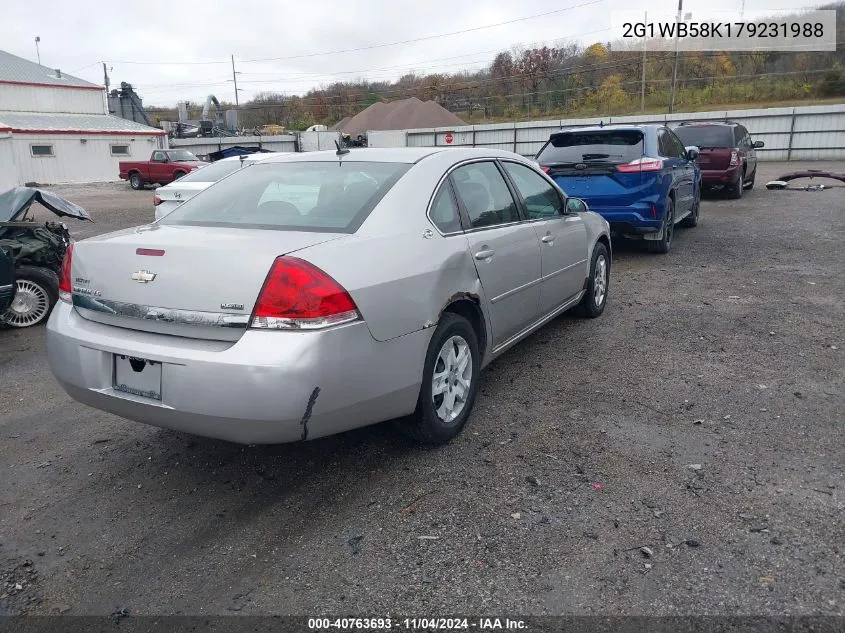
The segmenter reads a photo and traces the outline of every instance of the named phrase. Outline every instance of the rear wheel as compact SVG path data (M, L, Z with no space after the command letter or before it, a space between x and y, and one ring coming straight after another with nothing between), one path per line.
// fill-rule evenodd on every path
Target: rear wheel
M144 185L144 181L141 175L137 172L133 172L129 178L129 182L132 189L137 190L143 189Z
M16 294L8 310L0 317L0 321L9 326L19 328L29 327L44 323L58 299L58 289L59 281L57 276L52 270L41 268L24 266L16 269Z
M745 189L750 190L752 190L754 187L756 176L756 170L755 168L755 172L752 176L751 180L745 185Z
M469 321L460 315L448 312L443 315L430 343L423 370L423 379L415 412L406 419L400 421L400 429L417 442L431 444L443 444L457 436L465 425L473 406L477 391L480 369L480 358L477 335Z
M680 224L684 227L689 228L697 226L699 217L700 207L700 190L695 199L694 205L689 215L682 220Z
M674 198L669 197L665 214L664 221L661 232L661 238L657 240L646 241L648 249L651 253L664 254L669 252L674 232L675 204Z
M610 258L606 245L598 241L594 248L590 271L590 275L587 290L575 311L577 315L591 318L595 318L601 315L606 305L609 288L610 270Z
M743 197L744 187L745 174L743 171L742 175L734 185L730 188L729 194L732 199L740 199Z
M181 171L177 171L175 172L174 173L174 180L177 180L185 176L185 172Z

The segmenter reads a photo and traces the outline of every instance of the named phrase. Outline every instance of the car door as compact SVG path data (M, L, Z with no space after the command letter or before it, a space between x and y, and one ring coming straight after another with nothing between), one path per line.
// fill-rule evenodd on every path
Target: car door
M757 157L756 150L754 147L753 142L746 128L740 125L743 136L743 147L745 152L747 164L746 175L749 180L755 172L757 163Z
M489 304L493 345L498 346L506 342L525 329L538 318L540 295L541 267L540 244L533 226L523 217L499 167L493 160L468 163L457 167L450 175L467 229L465 233L469 249Z
M677 137L666 128L661 128L658 132L658 147L667 169L671 176L672 182L672 188L675 192L676 218L690 210L692 193L691 188L691 173L687 174L686 170L688 162L683 144L679 140L675 141Z
M8 309L16 293L16 285L14 264L10 256L6 254L4 250L0 249L0 318L3 314Z
M163 151L155 151L153 155L149 168L149 179L153 182L167 182L168 178L165 177L167 172L167 154Z
M694 208L695 201L696 164L694 160L690 160L687 154L686 148L681 140L674 131L668 129L668 133L680 162L678 169L681 171L681 184L685 201L684 211L690 211Z
M511 161L500 161L509 177L526 214L533 227L540 242L541 261L540 314L544 315L551 312L579 293L583 288L586 275L587 243L586 226L580 214L567 214L564 200L557 189L544 177L533 169L523 164Z

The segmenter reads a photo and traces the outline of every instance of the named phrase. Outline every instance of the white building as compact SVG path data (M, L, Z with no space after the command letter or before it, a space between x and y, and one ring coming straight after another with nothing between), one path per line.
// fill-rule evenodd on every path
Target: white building
M167 137L163 130L146 126L108 114L107 98L103 87L37 64L0 50L0 192L16 186L32 182L43 184L114 181L118 179L118 164L120 160L147 160L153 148L167 148Z

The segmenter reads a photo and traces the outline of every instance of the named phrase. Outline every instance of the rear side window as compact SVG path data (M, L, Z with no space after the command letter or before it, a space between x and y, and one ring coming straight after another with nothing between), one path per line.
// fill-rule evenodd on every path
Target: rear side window
M216 182L240 169L242 165L240 160L234 161L220 161L193 171L179 179L179 182ZM243 166L245 167L251 164L247 162Z
M345 161L256 164L233 174L185 202L158 223L168 225L206 226L354 233L386 193L409 168L408 164Z
M502 162L503 166L513 181L516 188L524 200L529 219L538 219L554 217L561 215L563 205L562 200L555 189L541 176L527 166L511 162Z
M462 201L469 217L471 228L478 228L516 222L520 220L516 204L508 188L502 175L495 164L491 162L480 162L463 166L455 170L452 175L456 190Z
M727 126L718 125L702 126L680 126L674 130L685 146L696 146L700 148L727 147L735 147L735 142L732 128Z
M566 132L554 134L540 152L537 157L538 162L545 166L568 165L582 163L625 163L643 157L643 133L638 130L598 130L586 132Z
M458 210L453 197L450 184L447 180L440 188L436 196L430 212L430 218L440 231L446 234L462 231Z

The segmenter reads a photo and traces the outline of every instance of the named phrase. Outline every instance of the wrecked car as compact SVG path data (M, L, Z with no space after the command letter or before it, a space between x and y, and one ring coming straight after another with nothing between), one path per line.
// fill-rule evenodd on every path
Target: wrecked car
M84 209L52 192L42 189L27 187L17 187L0 195L0 252L3 256L0 260L0 325L21 328L41 324L46 320L58 299L59 291L59 275L66 250L72 241L67 226L62 222L49 221L39 224L30 213L31 204L37 202L60 217L70 217L82 220L93 221ZM13 289L6 291L2 288L13 283Z

